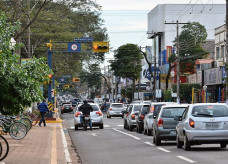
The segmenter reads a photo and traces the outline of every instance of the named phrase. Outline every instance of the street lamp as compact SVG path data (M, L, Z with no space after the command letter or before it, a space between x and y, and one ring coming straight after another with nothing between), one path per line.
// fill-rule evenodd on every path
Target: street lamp
M16 42L13 37L11 37L10 42L10 43L9 47L13 55L13 53L15 48Z

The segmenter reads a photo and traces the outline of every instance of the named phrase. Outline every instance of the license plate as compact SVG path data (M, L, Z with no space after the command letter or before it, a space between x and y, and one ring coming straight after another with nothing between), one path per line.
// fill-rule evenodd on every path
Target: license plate
M170 134L172 135L176 135L176 131L171 131Z
M209 129L218 129L219 125L218 123L206 123L206 128Z

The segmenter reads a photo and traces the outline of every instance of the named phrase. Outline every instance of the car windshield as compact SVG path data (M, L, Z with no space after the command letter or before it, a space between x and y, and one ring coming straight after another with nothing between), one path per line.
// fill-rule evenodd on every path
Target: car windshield
M142 112L140 113L144 114L149 110L147 109L151 107L148 105L143 105L142 110Z
M203 105L201 106L197 106L193 107L192 114L195 117L227 117L228 115L228 107L224 105Z
M134 107L134 111L140 111L140 110L142 106L143 105L135 105Z
M123 108L125 106L122 104L112 104L111 107L118 108Z
M184 107L172 107L168 108L163 108L163 110L161 116L161 117L166 118L173 118L177 116L182 116L182 115L186 108Z

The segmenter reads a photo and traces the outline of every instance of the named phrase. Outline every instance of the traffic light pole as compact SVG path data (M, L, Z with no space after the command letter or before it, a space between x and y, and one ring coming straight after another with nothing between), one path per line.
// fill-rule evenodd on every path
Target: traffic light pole
M51 89L52 91L52 84L53 82L53 86L54 86L54 82L53 81L55 80L52 79L52 83L49 84L48 85L48 102L52 102ZM48 48L48 65L51 70L52 68L52 50L51 52L50 48ZM52 115L52 111L48 111L48 117L50 118L54 117Z

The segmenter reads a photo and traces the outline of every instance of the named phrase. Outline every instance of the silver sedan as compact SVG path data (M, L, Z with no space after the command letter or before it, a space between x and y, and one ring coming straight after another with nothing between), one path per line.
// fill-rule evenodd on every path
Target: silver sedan
M213 103L205 103L201 104L191 104L184 113L182 117L174 119L180 121L177 126L176 128L177 134L176 141L177 139L177 148L181 148L183 145L185 150L190 150L191 146L193 145L207 143L219 143L221 148L225 148L228 143L228 108L225 104Z

